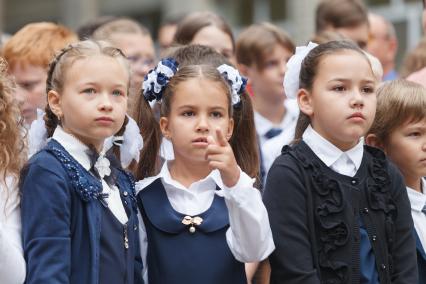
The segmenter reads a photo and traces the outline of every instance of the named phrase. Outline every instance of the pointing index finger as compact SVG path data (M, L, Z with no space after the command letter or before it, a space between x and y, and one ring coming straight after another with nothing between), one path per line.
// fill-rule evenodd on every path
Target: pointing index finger
M228 142L225 138L220 128L217 128L216 130L217 140L220 146L225 146L229 143Z

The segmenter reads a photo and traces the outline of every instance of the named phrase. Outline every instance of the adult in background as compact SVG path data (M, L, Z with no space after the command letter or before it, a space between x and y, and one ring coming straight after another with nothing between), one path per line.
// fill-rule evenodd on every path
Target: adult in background
M370 35L369 40L367 46L367 51L379 59L384 71L383 81L398 79L398 74L395 69L395 59L398 47L398 42L393 24L382 16L374 13L369 13L368 18L370 26Z
M356 43L360 48L364 49L367 45L369 33L369 27L367 9L361 0L322 0L318 5L316 11L316 33L318 34L327 31L331 31L338 32L346 38L350 39Z

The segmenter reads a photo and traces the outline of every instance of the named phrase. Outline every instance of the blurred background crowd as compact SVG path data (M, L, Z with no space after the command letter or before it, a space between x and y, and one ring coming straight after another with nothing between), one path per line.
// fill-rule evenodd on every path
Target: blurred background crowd
M234 1L216 0L122 0L118 1L110 0L39 0L35 1L23 0L0 0L0 29L6 36L14 33L26 24L31 22L46 21L56 22L75 29L99 16L109 15L130 17L146 26L152 35L156 43L158 43L160 28L164 22L174 22L185 14L195 11L212 11L224 17L231 26L236 36L243 28L253 23L266 21L273 23L286 30L297 44L305 43L315 32L315 8L320 0L238 0ZM363 0L369 11L383 16L393 24L398 42L398 50L396 58L396 64L399 69L407 51L414 48L422 36L421 22L423 6L420 0Z

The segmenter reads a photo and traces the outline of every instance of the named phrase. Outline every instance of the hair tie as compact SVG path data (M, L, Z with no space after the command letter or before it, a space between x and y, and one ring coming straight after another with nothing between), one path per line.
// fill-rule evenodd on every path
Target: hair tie
M177 61L172 58L165 58L160 61L157 66L148 73L145 77L142 85L143 93L145 100L150 102L154 100L161 101L164 90L171 78L174 76L178 69L178 65Z
M302 46L296 47L296 53L291 57L287 63L287 71L285 72L283 84L286 96L291 99L296 99L298 91L300 87L300 76L301 66L302 62L311 50L318 46L318 44L311 42L306 46Z
M237 69L231 66L226 64L221 64L217 69L221 75L225 78L231 87L231 96L232 106L236 106L240 103L241 99L241 95L244 91L247 83L247 79L241 76Z

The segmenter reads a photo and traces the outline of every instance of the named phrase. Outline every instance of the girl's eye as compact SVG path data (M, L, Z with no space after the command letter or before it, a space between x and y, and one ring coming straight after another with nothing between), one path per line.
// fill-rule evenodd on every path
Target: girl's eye
M418 132L415 131L413 132L408 133L408 136L413 137L417 137L421 136L421 133L417 131Z
M112 93L113 96L121 96L124 94L119 90L114 90Z
M374 88L372 87L363 87L362 90L363 93L369 93L367 94L374 93Z
M192 111L185 111L185 113L184 111L182 115L185 116L189 116L187 117L193 116L196 114Z
M265 64L265 68L273 68L280 65L280 62L277 60L269 60L271 61L267 61Z
M93 88L86 88L88 89L84 89L83 92L83 93L90 94L95 94L96 92L97 91Z
M332 89L333 91L342 92L346 90L347 89L343 86L334 86Z
M215 111L217 112L212 112L211 115L212 117L217 118L221 118L223 116L221 112Z

